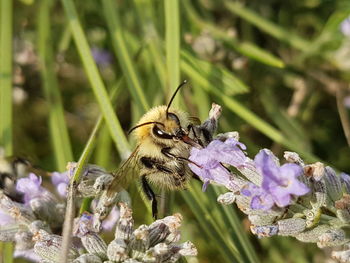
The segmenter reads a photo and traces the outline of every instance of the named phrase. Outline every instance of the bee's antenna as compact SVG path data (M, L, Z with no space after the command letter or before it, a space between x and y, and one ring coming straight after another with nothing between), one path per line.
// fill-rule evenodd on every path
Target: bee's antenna
M154 121L152 122L147 122L140 124L136 126L135 126L128 131L128 135L133 131L138 128L146 125L153 124L158 124L164 127L164 124L159 122Z
M166 113L167 119L168 117L168 110L170 107L176 95L180 88L184 86L187 82L187 80L184 80L177 88L171 98L167 106Z

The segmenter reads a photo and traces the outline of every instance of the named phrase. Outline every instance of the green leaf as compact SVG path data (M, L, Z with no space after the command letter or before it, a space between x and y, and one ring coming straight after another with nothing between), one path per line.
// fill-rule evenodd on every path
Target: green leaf
M165 6L165 35L166 57L167 79L167 85L170 94L175 91L175 90L180 83L180 32L179 9L179 0L164 0ZM174 106L178 107L178 96L174 101Z
M102 4L105 18L112 38L112 42L114 50L118 58L118 61L121 65L122 69L127 81L129 89L136 103L141 111L146 111L149 109L149 105L143 91L142 87L140 83L138 74L132 60L131 60L127 46L124 38L123 27L120 21L119 9L115 5L114 1L110 0L102 0Z
M251 43L247 42L239 42L236 38L232 37L226 32L220 28L216 26L216 25L201 19L198 15L195 10L191 5L190 1L183 1L184 6L187 13L190 18L201 30L205 30L210 32L214 38L218 39L224 42L226 46L230 47L236 50L243 55L267 65L279 68L283 68L285 65L283 61L267 51Z
M263 17L257 13L245 7L241 3L234 1L230 1L224 0L224 4L227 9L231 12L252 24L261 30L265 32L279 40L288 44L295 48L303 51L307 50L310 44L308 41L289 31L273 23L267 19Z
M103 82L97 68L96 64L93 59L91 53L86 37L78 18L76 9L72 0L62 0L63 5L73 37L76 46L83 64L84 69L86 73L101 111L109 129L112 138L122 159L124 159L128 157L130 153L128 142L125 136L119 121L110 102Z
M54 69L53 52L51 38L51 29L50 12L53 1L47 0L41 0L40 4L38 20L38 45L39 61L41 68L40 72L42 77L44 94L46 99L49 117L49 121L50 135L55 155L56 164L59 171L64 171L68 162L73 160L73 156L64 114L64 110L61 96L57 80Z
M13 154L13 147L12 143L13 138L12 131L12 122L13 118L12 116L13 112L12 107L12 40L12 28L13 24L12 17L12 0L1 0L0 3L0 114L1 118L0 125L0 147L3 147L5 151L5 155L9 156Z
M185 50L181 50L181 56L183 60L181 61L181 65L185 67L192 67L193 70L197 71L201 78L206 78L201 81L202 84L206 83L206 85L214 85L218 86L223 90L225 94L230 95L247 92L249 90L248 86L235 76L233 73L218 65L212 64L203 60L194 57L191 53ZM183 65L186 64L186 66Z

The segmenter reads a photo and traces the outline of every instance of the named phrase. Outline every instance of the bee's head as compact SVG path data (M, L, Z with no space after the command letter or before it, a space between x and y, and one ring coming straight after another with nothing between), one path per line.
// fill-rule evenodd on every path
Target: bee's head
M171 105L177 93L188 81L184 81L184 82L180 84L172 96L167 106L162 106L154 107L143 116L137 125L130 130L129 133L136 129L135 133L138 141L142 141L148 138L152 138L154 142L171 146L175 141L183 141L191 145L192 141L188 136L188 131L182 127L188 127L189 122L188 119L188 115L185 113L177 110L173 110L169 111Z
M186 113L178 111L166 112L167 106L158 106L153 108L144 115L136 126L129 131L135 130L136 139L140 141L147 138L151 138L157 142L164 144L168 144L174 141L180 140L181 136L187 134L187 131L182 127L187 127L188 122L188 118Z

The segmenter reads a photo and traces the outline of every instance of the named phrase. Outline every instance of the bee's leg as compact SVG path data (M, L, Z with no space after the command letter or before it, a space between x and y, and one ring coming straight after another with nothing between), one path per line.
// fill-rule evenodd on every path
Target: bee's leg
M201 140L197 134L195 130L195 126L193 124L189 124L187 127L188 131L190 132L192 131L194 137L198 142L202 147L203 145L203 144Z
M189 159L184 157L173 155L175 154L170 153L171 148L169 147L165 147L164 149L163 147L161 151L166 157L171 158L178 160L186 161L195 165L197 166L199 165Z
M152 203L152 215L154 219L157 219L158 210L157 207L157 202L155 194L149 184L147 180L146 175L142 175L141 178L142 188L144 192L147 197Z

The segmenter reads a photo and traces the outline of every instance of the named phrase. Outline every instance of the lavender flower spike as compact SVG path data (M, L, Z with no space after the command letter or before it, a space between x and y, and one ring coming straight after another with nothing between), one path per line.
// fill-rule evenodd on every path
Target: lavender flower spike
M223 185L227 188L232 191L237 190L238 186L234 181L233 176L222 164L227 164L231 165L235 167L243 167L247 159L245 153L241 150L245 150L245 145L239 142L233 138L229 138L224 142L217 140L213 140L207 147L202 149L192 148L190 157L189 159L194 163L190 163L189 166L194 173L197 174L204 183L203 190L205 190L207 186L210 182L214 182Z
M69 182L70 179L67 171L62 173L57 172L53 172L51 178L52 183L56 186L56 189L59 195L64 198L66 197L67 189Z
M21 178L17 181L16 188L17 191L24 194L24 200L25 204L28 204L30 200L44 195L49 192L44 188L41 186L42 182L42 178L40 176L36 176L34 173L30 173L28 177L25 178Z
M256 156L254 161L257 169L263 176L263 181L261 187L248 187L249 192L253 196L251 206L254 209L258 209L267 210L271 208L273 204L275 204L280 207L285 207L291 204L292 200L292 196L302 196L309 192L309 188L296 178L301 175L303 171L299 165L288 163L279 167L275 162L272 155L267 153L265 150L261 150ZM242 193L245 194L244 190Z

